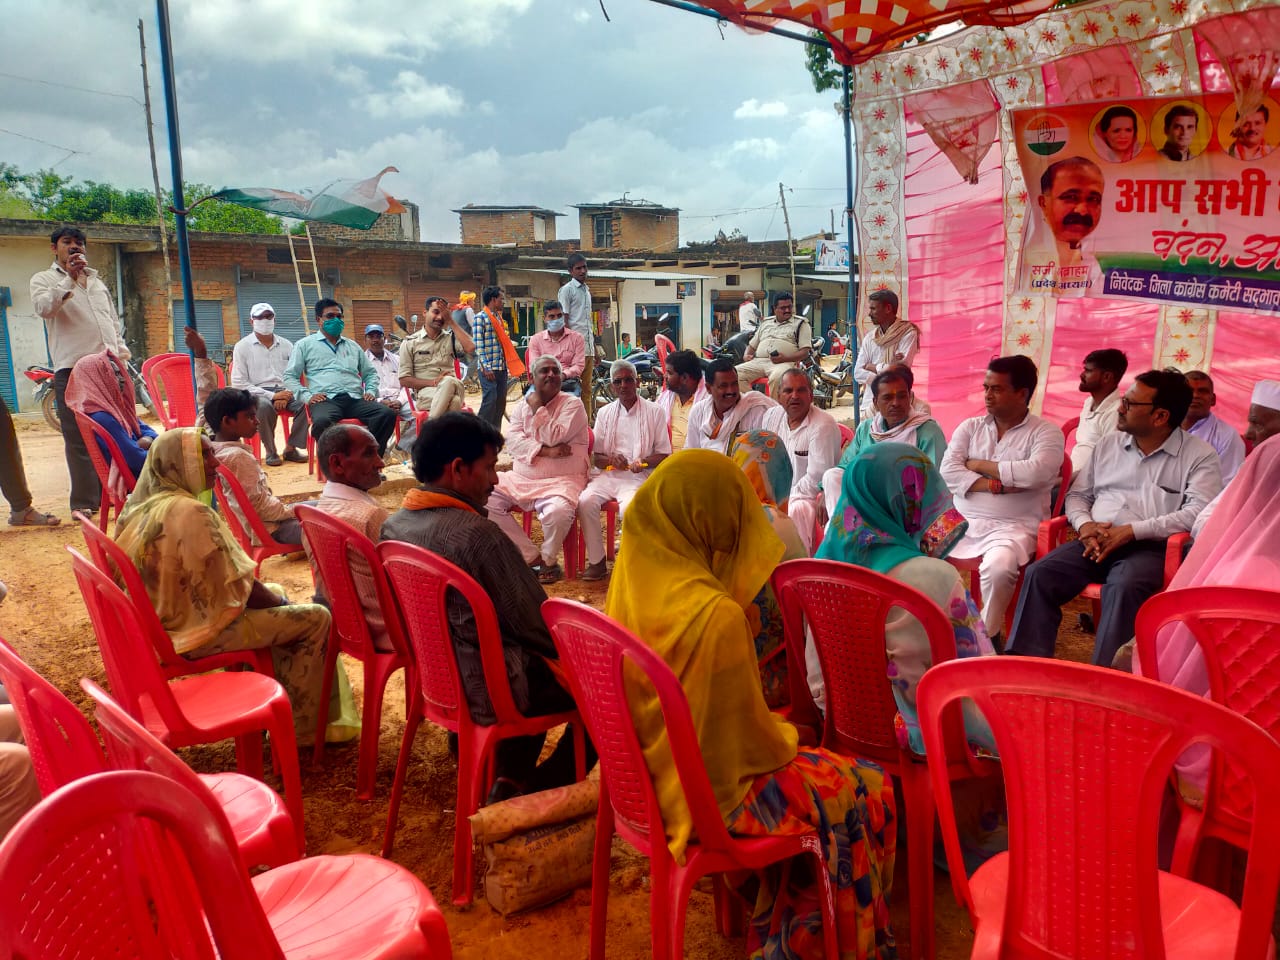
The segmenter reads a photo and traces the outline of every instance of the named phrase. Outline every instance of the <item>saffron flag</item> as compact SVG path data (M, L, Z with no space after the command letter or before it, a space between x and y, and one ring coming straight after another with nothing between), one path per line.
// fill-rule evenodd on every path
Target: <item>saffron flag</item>
M364 180L336 180L313 193L298 193L270 188L248 187L227 187L210 195L210 199L217 199L289 218L327 222L359 229L370 229L382 213L402 213L406 210L400 202L379 188L379 180L388 172L398 172L397 168L388 166L374 176Z

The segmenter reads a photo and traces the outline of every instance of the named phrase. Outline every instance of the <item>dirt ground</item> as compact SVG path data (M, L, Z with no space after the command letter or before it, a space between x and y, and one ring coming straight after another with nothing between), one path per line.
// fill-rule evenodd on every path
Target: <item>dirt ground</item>
M68 484L60 437L35 416L16 417L26 469L37 507L64 518L56 529L19 529L0 524L0 579L9 583L10 596L0 607L0 634L37 670L83 707L87 707L77 681L85 675L106 684L100 656L65 554L67 545L83 551L83 540L66 510ZM474 907L460 910L451 905L452 835L456 772L443 731L425 723L416 736L393 857L432 889L447 918L456 958L562 960L587 956L590 894L586 887L548 908L504 920L485 903L479 884ZM366 803L355 800L356 746L331 747L319 767L311 766L309 750L303 752L303 783L308 853L380 852L394 767L404 724L403 676L392 677L383 710L375 800ZM608 954L612 959L650 957L647 861L615 838L609 906ZM958 960L969 955L973 938L966 913L955 903L947 876L939 870L934 881L938 960ZM687 956L729 960L742 954L742 943L724 939L715 932L708 886L693 892L688 914ZM307 562L274 557L263 565L262 579L281 583L295 599L311 594ZM285 499L302 499L319 489L302 464L270 469L273 486ZM900 857L892 899L894 924L901 955L906 956L908 927L905 857ZM200 772L233 768L233 748L229 743L181 751L185 759ZM607 585L569 582L555 585L548 592L599 606ZM1064 625L1058 646L1062 656L1087 662L1093 639ZM392 467L386 484L375 493L393 510L412 481L406 468ZM343 658L358 698L362 688L360 663ZM832 412L852 415L848 407Z

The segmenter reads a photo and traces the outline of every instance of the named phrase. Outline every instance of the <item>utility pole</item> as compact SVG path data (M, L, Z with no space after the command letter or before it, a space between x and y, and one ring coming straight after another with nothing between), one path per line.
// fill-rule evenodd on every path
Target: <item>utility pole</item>
M143 20L139 18L138 26L143 84L145 117L149 145L151 166L165 278L165 301L167 320L167 342L169 352L174 352L172 290L172 281L168 242L167 227L158 170L149 88Z
M785 197L784 185L779 181L779 192L788 242L788 260L790 272L790 289L793 300L796 294L796 287L794 257L794 246Z

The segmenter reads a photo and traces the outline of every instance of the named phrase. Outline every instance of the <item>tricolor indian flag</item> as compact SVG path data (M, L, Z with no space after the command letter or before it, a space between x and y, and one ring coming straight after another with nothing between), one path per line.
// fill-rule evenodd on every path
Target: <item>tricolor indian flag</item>
M209 197L290 218L328 222L358 229L370 229L382 213L402 213L406 210L400 202L379 188L379 180L388 172L398 172L397 168L389 165L373 177L361 181L347 180L334 181L314 193L298 193L270 188L228 187L214 193Z

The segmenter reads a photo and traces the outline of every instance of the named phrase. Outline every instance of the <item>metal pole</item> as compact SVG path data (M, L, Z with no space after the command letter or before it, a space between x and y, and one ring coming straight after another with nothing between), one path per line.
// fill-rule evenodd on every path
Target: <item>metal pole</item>
M854 406L855 430L859 423L861 402L858 382L852 374L857 368L857 352L859 347L857 335L856 313L857 288L854 237L854 174L852 145L851 94L851 68L847 65L842 66L842 85L846 176L846 219L849 269L846 299L846 317L848 342L846 349L852 351L851 379Z
M146 56L145 39L143 21L139 19L138 24L145 113L151 165L165 279L165 300L167 323L167 345L170 352L174 350L171 262L170 264L167 225L165 221L163 199L158 170Z
M171 35L167 0L157 0L158 31L173 186L173 205L175 213L175 237L179 260L187 328L197 329L186 218L176 87L173 65ZM196 381L194 352L190 358L194 391Z

